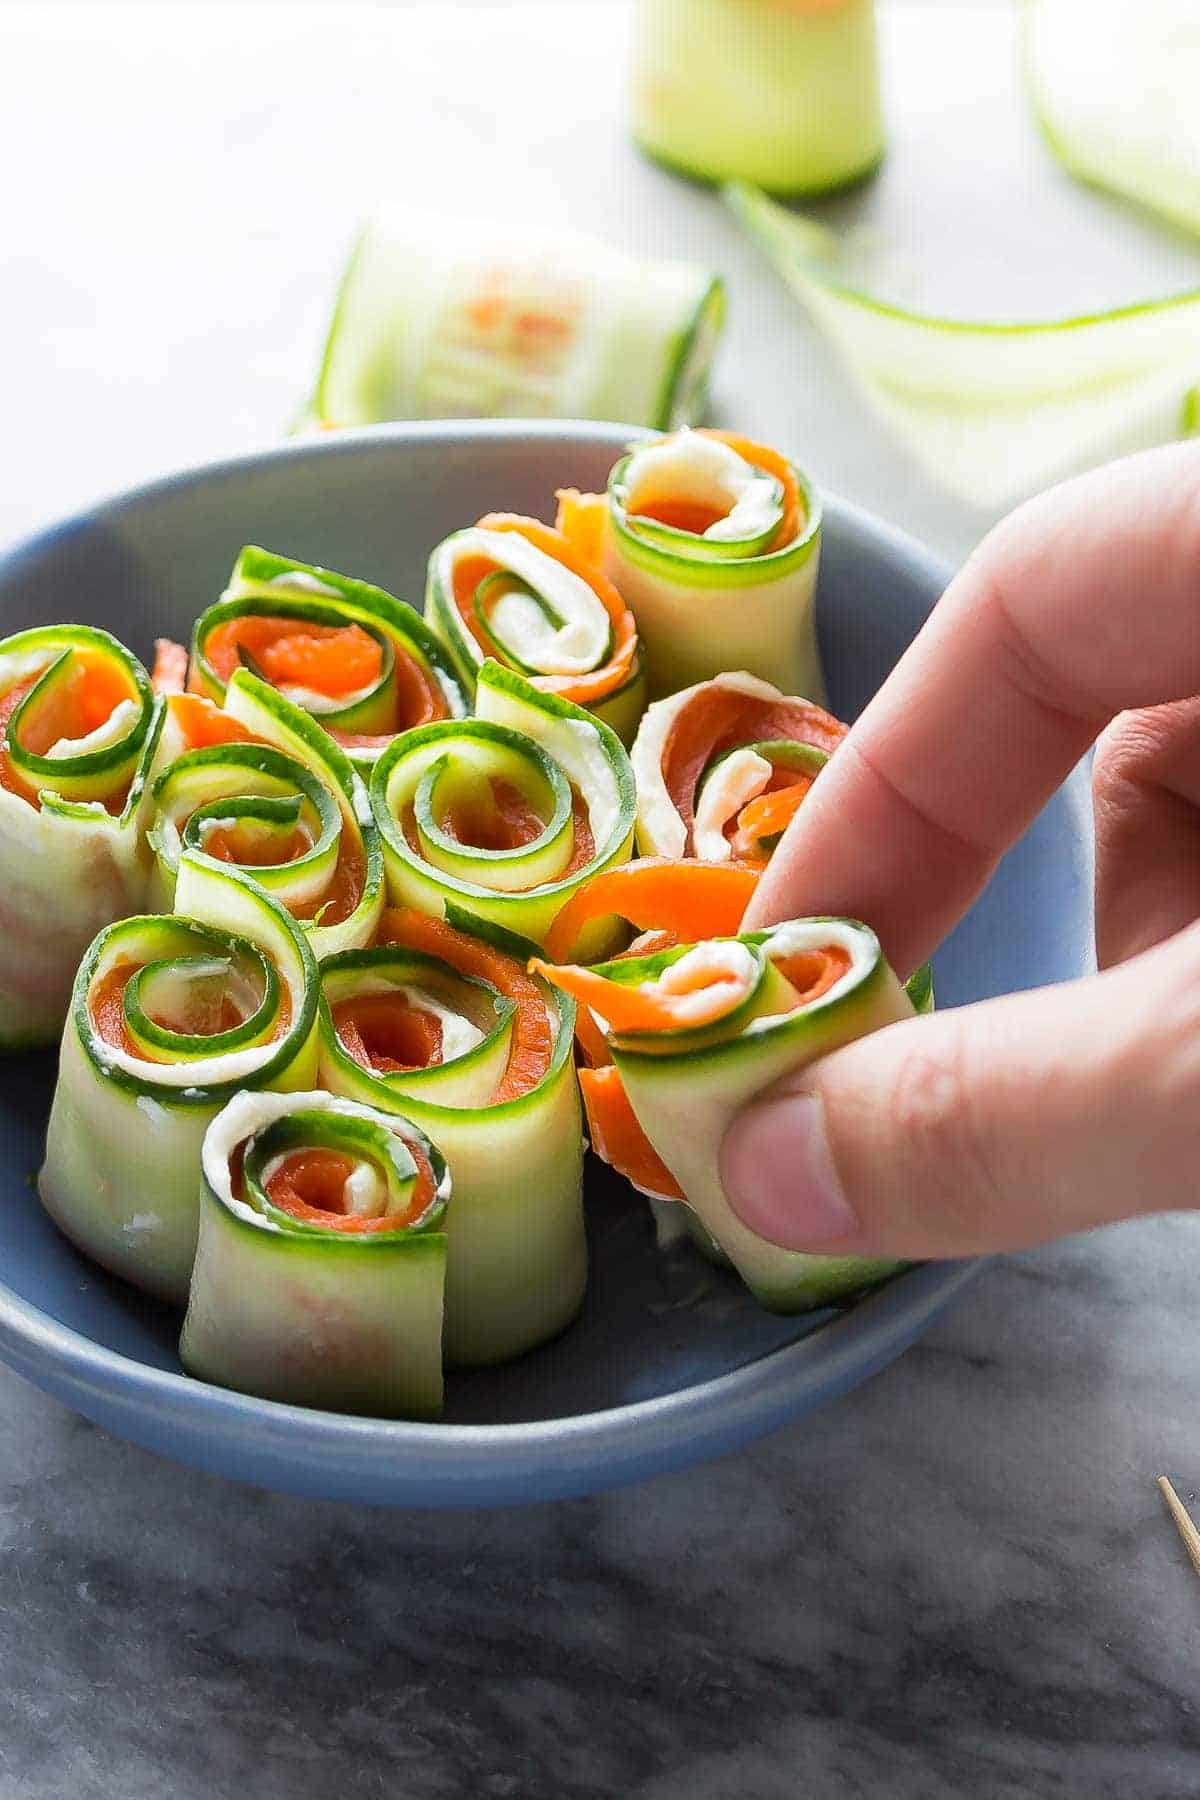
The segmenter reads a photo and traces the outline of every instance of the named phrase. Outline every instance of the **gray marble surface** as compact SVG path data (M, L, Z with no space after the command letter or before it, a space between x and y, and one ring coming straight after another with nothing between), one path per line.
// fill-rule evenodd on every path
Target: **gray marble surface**
M1200 1589L1153 1485L1165 1469L1189 1498L1198 1486L1195 1220L1143 1223L991 1266L951 1317L900 1363L840 1405L728 1461L603 1498L494 1514L384 1514L265 1495L191 1473L113 1440L0 1369L0 1800L255 1800L642 1797L646 1800L1182 1800L1200 1793ZM8 356L0 540L7 540L103 490L273 437L306 382L331 274L362 207L403 180L432 202L494 211L539 192L542 216L592 224L626 241L719 259L733 286L734 326L716 390L722 412L799 447L824 479L958 555L984 525L940 495L889 447L789 302L704 194L680 188L631 158L620 135L620 66L596 53L599 13L563 0L550 7L0 6L5 237L0 298ZM896 172L863 216L883 232L915 144L929 180L957 165L934 106L900 126ZM1111 249L1089 270L1076 253L1041 260L1047 293L1014 292L1011 304L1074 306L1082 283L1111 299ZM1147 241L1136 287L1178 279L1196 253ZM996 188L991 283L1025 196ZM968 8L941 5L937 43L961 58ZM897 46L927 10L901 2L887 16ZM971 199L947 178L941 209ZM608 4L603 31L621 31L623 8Z

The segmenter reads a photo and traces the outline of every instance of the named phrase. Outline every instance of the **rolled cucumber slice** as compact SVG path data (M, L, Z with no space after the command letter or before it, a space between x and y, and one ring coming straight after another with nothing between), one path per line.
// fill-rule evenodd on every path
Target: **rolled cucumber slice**
M638 258L574 233L515 230L488 222L469 223L394 211L368 225L352 254L336 301L314 394L301 415L300 426L353 426L409 417L542 417L613 419L667 429L701 416L724 317L724 287L717 275L686 263Z
M713 793L710 785L725 760L741 751L747 778L741 791L744 800L762 791L772 766L794 761L798 772L813 775L845 735L847 728L818 706L745 673L724 673L650 705L630 753L638 792L637 842L641 854L676 858L695 855L704 860L729 860L728 845L705 824Z
M442 1322L446 1245L444 1222L451 1183L441 1152L409 1120L321 1092L237 1094L212 1121L204 1138L201 1160L199 1238L179 1353L187 1371L203 1379L274 1401L386 1417L434 1419L442 1409ZM313 1152L344 1177L337 1211L304 1204L280 1205L275 1180Z
M416 609L372 584L249 545L240 552L223 595L196 622L192 637L190 687L221 704L227 681L213 664L214 646L235 633L241 620L252 630L255 619L293 620L300 635L308 625L319 632L355 625L379 645L379 674L356 691L334 697L300 686L284 688L284 696L316 716L322 727L341 743L358 767L367 770L392 737L402 730L440 718L464 716L469 710L469 696L438 640ZM242 664L258 674L253 651L239 648Z
M1028 0L1025 9L1025 68L1031 104L1048 144L1072 174L1136 202L1192 232L1200 231L1200 132L1194 100L1200 83L1200 17L1192 0L1155 0L1150 6L1130 0L1093 0L1084 8L1075 0Z
M146 905L150 862L143 836L147 777L163 722L142 664L110 634L90 627L63 625L27 630L0 641L0 864L5 873L0 939L0 1052L52 1042L61 1030L80 958L100 928Z
M66 1027L38 1191L50 1215L79 1248L109 1269L163 1300L184 1304L197 1239L199 1148L209 1122L235 1092L312 1087L317 1073L318 970L306 938L280 903L226 865L185 849L176 876L176 916L134 916L99 933L80 964Z
M810 918L697 946L681 945L648 957L619 959L597 967L593 973L626 990L656 983L686 956L722 965L735 957L744 977L737 1002L723 1017L705 1025L609 1032L609 1048L637 1120L702 1224L763 1306L781 1313L799 1312L841 1298L885 1277L899 1266L895 1262L853 1257L821 1257L783 1250L748 1230L729 1206L720 1180L719 1152L727 1127L743 1104L786 1074L871 1031L914 1014L913 1003L886 963L874 933L856 921ZM780 972L779 964L816 966L832 953L845 971L807 1002Z
M609 725L625 743L630 743L645 706L646 689L636 622L619 592L599 569L590 565L561 533L536 520L508 514L487 516L476 526L454 533L435 548L429 560L425 617L443 642L466 689L473 690L479 666L488 656L526 676L535 686L580 705Z
M450 908L454 930L438 929L445 955L388 944L330 959L322 966L321 1082L333 1092L408 1118L429 1134L447 1156L455 1193L447 1218L445 1353L451 1365L470 1366L499 1362L523 1353L560 1332L578 1312L587 1278L582 1199L583 1136L579 1093L571 1055L575 1004L524 971L534 947ZM442 1020L442 1061L388 1071L363 1066L339 1035L365 999L368 1017L402 1026L407 1008ZM522 1075L535 1043L540 1049L537 1078ZM495 986L497 967L502 969L506 995Z
M220 856L283 903L306 930L317 958L369 943L384 903L382 850L364 782L345 753L308 713L287 701L274 687L243 669L235 670L224 693L224 716L251 740L186 749L168 700L168 720L157 751L148 838L156 862L150 900L167 911L173 908L179 859L187 848Z
M734 668L820 700L824 692L815 627L815 597L820 555L821 505L807 477L776 453L723 433L687 432L632 449L610 472L604 554L606 571L635 614L645 656L650 694L657 698ZM785 528L781 486L772 469L755 464L755 453L788 473L796 491L796 524ZM671 522L675 518L696 518L692 529Z
M1155 301L1075 317L1016 323L941 317L885 302L856 279L850 264L850 244L809 219L791 213L746 184L732 184L724 193L733 213L761 247L835 348L862 394L904 447L942 487L984 513L998 513L1020 497L1106 458L1172 439L1193 429L1191 399L1200 371L1200 292L1196 288Z
M873 0L789 0L639 0L633 92L635 140L650 156L699 180L747 179L773 192L796 195L827 193L863 178L879 164L884 145Z
M629 859L632 849L636 799L629 757L613 731L581 708L535 687L524 677L488 659L478 671L475 719L437 723L405 734L377 761L371 783L371 803L383 840L388 894L393 903L441 917L448 903L540 944L570 896L597 871ZM520 842L493 847L458 838L449 827L458 816L473 821L475 837L505 836L496 824L497 794L514 795L533 824Z

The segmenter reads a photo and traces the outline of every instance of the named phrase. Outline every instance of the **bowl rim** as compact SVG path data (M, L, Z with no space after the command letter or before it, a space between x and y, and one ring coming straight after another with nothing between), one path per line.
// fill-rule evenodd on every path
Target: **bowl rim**
M163 1369L107 1347L55 1318L0 1280L0 1357L19 1373L62 1396L110 1398L171 1412L183 1425L232 1430L266 1445L319 1438L324 1453L374 1448L416 1453L430 1473L468 1451L479 1468L489 1453L556 1448L587 1440L592 1455L607 1442L628 1454L630 1434L642 1442L656 1438L662 1426L704 1422L707 1437L735 1417L744 1429L748 1402L765 1430L780 1420L787 1402L805 1389L832 1396L852 1384L857 1373L879 1368L980 1272L989 1258L915 1264L843 1313L803 1336L718 1375L651 1397L570 1415L486 1424L428 1423L343 1414L268 1400L216 1386L185 1373ZM19 578L23 562L46 555L62 538L211 483L235 479L239 474L407 444L581 442L610 447L652 434L644 428L603 420L484 420L402 421L321 434L200 463L97 499L19 539L0 554L0 580ZM908 533L848 501L823 493L824 520L867 538L914 568L930 586L943 586L949 572L944 562Z

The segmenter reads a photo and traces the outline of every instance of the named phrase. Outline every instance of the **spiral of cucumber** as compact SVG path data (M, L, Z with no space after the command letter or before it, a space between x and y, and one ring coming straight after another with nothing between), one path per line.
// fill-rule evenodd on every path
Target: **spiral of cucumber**
M178 861L175 916L133 916L108 927L97 937L79 967L68 1016L39 1189L44 1205L69 1238L105 1267L163 1299L182 1305L187 1296L197 1231L199 1154L205 1129L226 1101L241 1090L312 1088L317 1072L318 968L306 939L282 905L236 871L191 849Z
M5 876L0 916L0 1050L12 1050L52 1041L62 1026L79 960L98 929L146 904L149 863L143 829L147 774L162 723L145 669L130 652L106 632L82 626L60 625L27 630L0 641L0 716L3 720L3 773L0 777L0 864ZM90 729L78 696L92 679L104 683L110 709L103 724ZM67 722L81 713L79 727Z
M416 610L373 585L249 545L240 552L225 591L195 622L191 650L192 687L220 704L227 684L212 663L211 646L216 632L260 619L293 620L300 632L307 626L321 631L355 626L378 646L378 674L348 694L330 696L297 688L290 697L316 716L327 733L345 741L353 762L367 770L385 743L398 732L429 717L462 717L469 709L467 694L437 639ZM252 668L252 653L238 648L243 663Z
M172 909L180 855L188 849L218 854L279 900L305 928L317 958L369 942L384 902L382 854L364 783L346 755L309 715L244 668L236 670L225 689L224 718L230 726L244 729L247 739L180 751L169 723L158 752L161 769L152 782L149 842L156 858L150 898L166 910Z
M442 1316L446 1250L444 1219L452 1186L441 1153L412 1122L319 1091L278 1094L239 1093L211 1122L204 1138L199 1186L199 1236L179 1354L186 1369L206 1380L288 1403L389 1417L434 1418L442 1408ZM346 1171L347 1213L313 1218L280 1205L272 1193L272 1174L291 1158L303 1159L313 1152L332 1154ZM429 1191L422 1204L417 1187L423 1173Z
M579 1094L572 1061L574 1002L523 975L534 946L473 922L468 914L453 910L456 929L510 957L521 986L533 988L546 1050L543 1066L515 1091L503 1080L512 1056L515 1003L487 980L466 975L445 958L391 944L330 958L321 969L320 1081L332 1092L405 1117L426 1130L446 1156L454 1183L454 1200L447 1217L445 1349L450 1364L475 1365L507 1360L548 1339L570 1322L582 1300L587 1275L582 1204L582 1130ZM364 995L375 1005L429 1010L445 1022L440 1062L379 1072L352 1056L337 1028L344 1009Z
M815 627L815 600L821 541L821 501L800 470L790 469L802 502L799 527L787 542L770 547L782 517L777 482L753 479L761 473L704 433L689 433L634 449L614 466L609 479L604 568L636 615L652 697L663 696L731 670L744 671L819 702L825 694ZM640 489L657 483L656 465L671 458L671 475L706 497L716 487L727 504L738 489L732 465L743 464L742 485L764 490L739 529L737 505L717 527L701 532L661 522L639 508ZM711 469L718 452L725 467Z
M588 877L630 857L637 799L628 755L611 729L575 705L537 689L527 679L489 659L478 672L475 718L430 725L399 738L377 762L371 781L371 803L383 840L388 892L392 901L440 917L448 902L541 945L560 910ZM456 814L471 813L480 822L476 837L492 835L492 816L501 789L516 797L527 828L496 848L466 841L451 827Z
M797 1312L844 1297L891 1273L898 1264L853 1257L825 1257L784 1250L749 1231L727 1203L720 1175L719 1152L727 1127L743 1104L777 1080L848 1042L913 1014L915 1004L886 963L874 933L854 920L810 918L715 943L740 945L753 971L741 1004L711 1025L609 1033L608 1046L640 1126L698 1218L763 1306L782 1313ZM811 1002L796 1005L796 994L775 965L784 959L822 954L831 944L846 958L846 973ZM699 947L683 943L648 957L628 957L597 966L595 973L624 988L652 982Z

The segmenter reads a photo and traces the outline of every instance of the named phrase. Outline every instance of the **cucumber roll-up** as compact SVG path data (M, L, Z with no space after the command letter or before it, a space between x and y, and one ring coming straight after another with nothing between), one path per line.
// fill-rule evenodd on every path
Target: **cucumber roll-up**
M823 1257L785 1250L762 1239L742 1224L724 1196L719 1167L720 1144L735 1113L760 1091L845 1043L913 1014L914 1004L885 961L874 933L860 923L839 919L805 919L730 938L718 938L588 968L535 963L539 972L603 1021L628 1118L611 1117L613 1160L621 1167L623 1139L640 1129L679 1193L764 1307L782 1313L799 1312L846 1296L888 1275L898 1264L855 1257Z
M51 1042L61 1030L80 957L100 928L145 906L149 861L141 830L147 772L161 721L146 671L132 654L103 630L61 624L28 630L0 641L0 864L5 874L0 936L0 1051Z
M369 584L249 545L240 552L222 598L200 615L193 630L188 687L220 703L236 668L247 667L308 713L361 765L370 764L399 732L437 720L462 716L469 710L467 696L437 639L414 608Z
M557 1333L575 1316L585 1291L586 1251L582 1205L582 1122L571 1055L574 1003L525 971L531 947L452 909L452 924L406 908L385 913L378 946L333 957L322 967L321 1080L331 1091L405 1117L424 1129L446 1155L454 1185L448 1233L444 1343L448 1361L461 1366L494 1363L520 1354Z
M362 235L346 270L331 321L315 392L299 420L300 427L344 427L408 418L523 417L613 419L668 429L701 416L724 317L724 285L713 273L684 262L639 258L573 233L516 231L510 226L393 213L377 219Z
M442 1322L446 1243L444 1220L451 1181L440 1151L408 1120L320 1092L238 1094L213 1120L205 1136L201 1161L199 1238L179 1353L186 1370L203 1379L274 1401L386 1417L434 1419L442 1409Z
M305 928L317 957L369 943L383 905L382 853L365 785L342 750L309 716L257 677L240 668L230 677L222 710L200 696L170 695L157 758L163 769L153 780L149 841L156 860L151 902L171 911L180 856L190 848L238 868L278 899Z
M309 944L286 910L264 891L217 861L187 850L180 859L176 889L177 916L134 916L109 927L96 938L79 967L66 1026L38 1191L51 1216L80 1249L115 1273L162 1299L183 1305L197 1240L199 1147L207 1125L237 1091L313 1087L317 1071L317 969Z
M558 912L590 875L630 858L636 801L629 757L611 728L573 704L533 686L525 677L489 659L479 668L475 718L427 725L398 739L376 763L371 782L371 802L383 839L387 888L392 901L441 918L448 903L542 945Z
M430 557L425 617L444 642L464 685L473 690L478 668L487 656L526 675L536 687L569 700L606 721L628 745L646 704L636 622L613 583L561 533L537 520L510 514L493 514L442 541Z
M848 729L820 707L744 673L723 674L650 705L630 753L638 791L638 847L644 855L697 858L710 863L740 863L760 871L829 757Z
M661 696L735 668L819 699L824 691L815 631L815 599L821 531L821 503L803 475L780 453L725 431L690 430L635 446L611 471L606 502L568 490L560 495L560 526L577 544L599 546L604 568L636 616L651 695Z
M862 178L876 167L884 150L873 0L641 0L638 15L633 84L634 136L650 156L702 181L746 178L773 192L799 196L830 192Z

